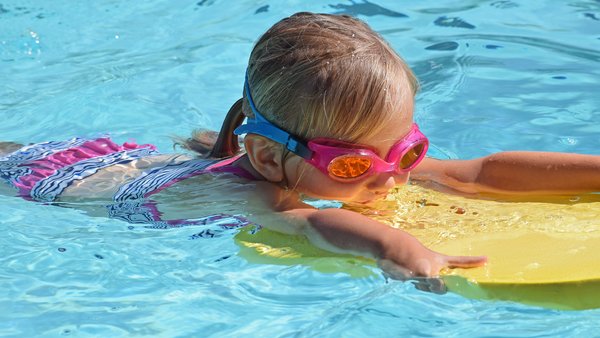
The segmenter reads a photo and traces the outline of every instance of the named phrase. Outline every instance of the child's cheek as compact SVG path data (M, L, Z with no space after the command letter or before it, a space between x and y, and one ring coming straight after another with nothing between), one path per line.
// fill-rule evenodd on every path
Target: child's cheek
M298 188L298 187L306 185L312 176L314 175L312 166L311 166L298 156L293 157L288 159L285 164L285 168L288 181L290 188L294 187Z

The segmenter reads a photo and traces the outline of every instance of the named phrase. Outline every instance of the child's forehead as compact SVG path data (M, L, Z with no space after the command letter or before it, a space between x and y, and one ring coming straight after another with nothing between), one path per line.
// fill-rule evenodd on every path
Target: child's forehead
M387 116L388 119L382 120L380 133L384 133L389 131L390 134L395 134L401 136L407 134L412 127L414 110L414 97L411 95L404 95L390 107L391 110Z
M409 107L407 107L398 110L388 115L386 119L382 119L375 129L374 127L371 132L357 141L362 144L368 145L378 150L379 154L385 154L391 147L395 143L409 133L413 124L412 102Z
M412 112L409 114L395 114L386 122L388 123L383 123L381 129L374 135L383 141L388 139L392 141L396 140L400 138L409 133L412 127L413 123L413 117Z
M373 142L385 143L387 141L395 141L408 133L412 126L413 122L414 98L410 95L404 95L390 100L376 116L370 116L367 118L359 118L359 123L355 126L357 130L347 130L349 136L344 141L367 144L363 141L368 141L369 144L375 145Z

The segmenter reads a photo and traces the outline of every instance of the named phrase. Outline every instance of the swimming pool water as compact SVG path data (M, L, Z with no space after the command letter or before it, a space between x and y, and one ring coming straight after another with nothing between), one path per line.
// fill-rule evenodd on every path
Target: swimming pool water
M494 151L517 149L598 153L600 142L600 1L383 1L221 1L217 0L120 2L107 0L90 2L0 1L0 140L27 142L109 133L116 139L155 143L164 152L172 151L170 135L188 135L193 128L218 129L228 107L241 95L244 67L254 40L277 20L300 10L350 14L360 17L381 33L413 68L423 85L417 101L416 120L431 140L438 156L468 159ZM434 295L416 291L411 284L387 280L378 272L371 278L354 279L342 274L322 274L301 266L252 265L238 255L232 232L216 238L189 239L201 230L193 227L163 231L153 230L102 217L92 217L77 210L37 204L8 196L0 196L0 336L276 336L280 337L451 336L597 336L599 310L563 312L511 303L469 300L453 294Z

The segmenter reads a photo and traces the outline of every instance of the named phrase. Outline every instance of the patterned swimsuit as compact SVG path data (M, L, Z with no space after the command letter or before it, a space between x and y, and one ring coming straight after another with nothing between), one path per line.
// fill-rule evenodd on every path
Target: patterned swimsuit
M26 199L44 202L51 202L57 199L66 188L77 180L81 180L96 173L101 169L153 155L159 154L154 145L138 145L133 143L117 144L106 137L92 139L76 138L66 141L38 143L26 146L9 154L0 157L0 177L18 190L18 194ZM193 219L162 220L156 204L147 197L175 183L190 177L213 172L230 172L242 177L252 179L251 175L242 169L229 166L236 158L231 158L226 160L217 160L195 159L174 163L169 163L149 169L134 179L121 186L113 197L112 203L107 206L109 217L123 220L130 223L147 224L153 228L163 228L196 225L218 224L224 227L239 227L251 223L242 216L219 214Z

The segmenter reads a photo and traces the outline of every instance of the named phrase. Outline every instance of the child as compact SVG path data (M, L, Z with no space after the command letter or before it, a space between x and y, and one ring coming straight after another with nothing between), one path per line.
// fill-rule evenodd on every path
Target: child
M413 121L414 94L417 90L417 80L409 68L384 40L364 23L351 17L308 13L298 13L277 23L262 36L253 49L246 72L243 97L232 106L219 133L198 132L182 146L200 152L202 159L181 155L160 155L151 145L115 144L109 138L83 139L29 145L0 156L0 175L27 198L42 201L68 200L72 198L110 198L109 215L133 222L151 222L165 227L214 221L225 215L196 219L184 217L195 205L186 204L188 210L168 207L187 200L194 192L215 190L227 197L246 201L241 208L250 220L238 217L229 225L242 225L253 222L284 233L305 235L314 245L336 252L352 253L376 259L384 270L398 279L437 276L443 268L468 268L485 265L486 257L453 257L431 251L409 234L347 209L317 209L303 202L302 197L337 200L349 204L366 204L384 197L393 186L405 184L409 178L427 185L464 193L536 194L600 191L600 157L572 154L521 152L500 153L476 160L441 161L425 157L429 142ZM245 152L240 154L238 135L244 135Z

